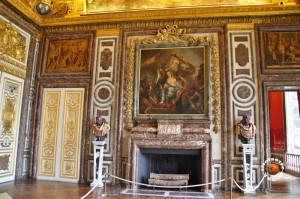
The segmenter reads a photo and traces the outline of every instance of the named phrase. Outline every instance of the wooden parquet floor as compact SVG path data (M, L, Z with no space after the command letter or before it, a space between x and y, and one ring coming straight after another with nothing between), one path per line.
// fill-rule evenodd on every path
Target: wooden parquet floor
M61 182L41 181L33 181L25 181L9 182L0 184L0 199L7 199L6 195L14 199L80 199L90 191L91 187L87 185L76 184L70 183ZM239 191L234 191L231 196L232 198L239 199L253 199L251 198L260 199L300 199L300 178L295 177L287 175L285 175L285 179L274 182L272 182L272 190L265 193L258 192L256 193L246 194ZM193 197L184 196L179 198L177 197L163 197L145 196L134 194L122 194L125 188L117 187L110 187L108 186L106 190L106 196L103 195L105 189L101 188L97 188L92 191L85 199L101 199L99 198L108 199L157 199L162 198L169 199L186 199L190 198L193 199ZM218 199L224 198L226 199L230 199L230 192L220 192L222 191L213 193L213 198Z

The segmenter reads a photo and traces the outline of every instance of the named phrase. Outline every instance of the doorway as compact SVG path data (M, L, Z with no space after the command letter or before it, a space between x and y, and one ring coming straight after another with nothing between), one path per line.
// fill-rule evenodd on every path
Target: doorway
M23 94L24 80L6 73L0 71L0 183L11 181L15 180L16 167L18 146L19 132L19 126L22 108L22 100Z
M272 91L268 93L269 101L269 124L270 130L269 134L270 146L270 157L276 158L280 160L284 163L285 167L285 172L291 174L295 176L300 176L300 111L300 91ZM271 182L271 190L276 190L276 182Z
M41 128L39 145L38 168L38 174L36 178L55 181L64 181L77 183L79 179L80 157L80 148L82 129L83 106L84 92L84 88L44 88L43 93L42 109Z

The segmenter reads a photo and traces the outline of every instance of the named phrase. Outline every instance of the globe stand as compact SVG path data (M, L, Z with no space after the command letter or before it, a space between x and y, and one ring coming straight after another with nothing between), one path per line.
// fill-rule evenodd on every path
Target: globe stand
M103 159L104 144L105 146L106 142L104 141L93 141L94 149L94 168L93 177L93 181L90 185L90 186L94 186L97 185L97 187L103 187L102 178ZM98 157L98 162L97 160Z
M252 176L253 156L253 152L254 144L242 144L243 148L243 170L244 188L244 193L249 193L254 192L254 190L252 186Z

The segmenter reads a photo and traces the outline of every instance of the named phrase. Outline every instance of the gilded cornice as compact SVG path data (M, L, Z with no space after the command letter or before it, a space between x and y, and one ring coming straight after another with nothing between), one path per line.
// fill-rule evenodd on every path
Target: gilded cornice
M119 29L106 29L104 30L98 30L96 33L96 34L98 37L103 36L118 36L120 32Z
M30 5L24 5L24 4L19 1L21 0L7 0L10 4L21 12L27 17L37 24L38 25L40 26L42 23L42 19L38 14L38 13L33 12L33 10L28 6Z
M230 30L253 30L254 28L254 23L240 23L242 24L236 23L229 23L231 24L227 24L227 29Z
M167 9L153 10L148 10L121 12L100 13L98 14L67 15L62 17L53 17L49 18L40 16L31 8L27 5L25 5L18 0L6 0L10 3L26 16L34 21L38 25L42 27L65 25L86 24L94 23L121 22L130 21L153 20L170 19L193 18L206 18L210 17L219 18L237 16L258 16L275 15L300 14L300 6L292 4L293 5L283 5L281 6L277 4L266 5L236 6L203 7Z
M82 24L80 25L58 26L54 27L45 27L43 32L47 33L68 32L76 31L95 30L100 31L109 29L113 30L130 29L134 29L141 28L139 29L150 28L157 28L162 26L166 26L172 24L177 24L184 27L203 26L211 26L212 24L217 25L222 25L230 23L231 24L242 25L243 23L247 24L274 23L278 24L285 23L283 24L295 23L299 23L300 19L300 15L298 14L294 15L290 14L288 15L264 16L252 16L234 17L212 18L214 17L208 18L202 18L180 19L157 20L147 21L121 22L105 23Z
M259 6L261 7L244 7L234 8L230 7L224 8L217 8L209 9L205 8L173 9L158 10L146 11L138 11L107 13L91 15L84 15L79 17L67 18L58 18L48 19L42 20L40 26L51 26L64 25L85 24L89 23L110 22L138 21L143 20L173 19L190 18L196 18L219 17L242 16L256 16L289 14L293 14L300 13L300 6L281 6L265 7Z
M11 5L9 5L7 4L9 3L0 1L0 12L3 17L7 19L10 19L11 22L23 28L25 27L24 31L25 31L32 34L33 38L36 33L37 33L42 29L34 23L26 17L25 17L19 13L14 10Z
M0 71L5 72L7 73L18 77L24 79L26 78L26 70L9 63L2 60L1 56L0 59Z

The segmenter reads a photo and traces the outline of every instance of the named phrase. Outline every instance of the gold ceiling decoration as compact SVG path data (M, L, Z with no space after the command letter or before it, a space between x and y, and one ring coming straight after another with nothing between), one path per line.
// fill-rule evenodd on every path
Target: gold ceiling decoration
M1 57L3 53L19 61L24 62L26 58L26 38L22 37L19 30L11 24L1 19L0 20L0 38L1 36L0 43L0 47Z
M73 0L69 1L63 0L18 0L20 1L31 8L32 12L38 13L41 17L48 18L62 18L75 15L80 16L80 14L84 14L85 12L85 8L84 10L85 4L85 0Z
M208 7L209 6L223 6L227 5L227 6L250 5L255 5L272 4L272 0L209 0L211 1L203 0L184 0L186 1L178 0L159 0L161 1L153 0L145 0L141 1L135 0L87 0L87 13L111 12L121 11L140 10L164 9L171 8L187 8L204 6Z
M300 12L299 0L213 0L209 1L201 0L162 0L158 1L150 0L139 1L135 0L6 0L9 3L41 27L61 25L80 24L103 22L114 22L142 20L165 19L193 18L206 17L242 16L272 15L285 14L295 14ZM51 7L51 11L47 10Z

